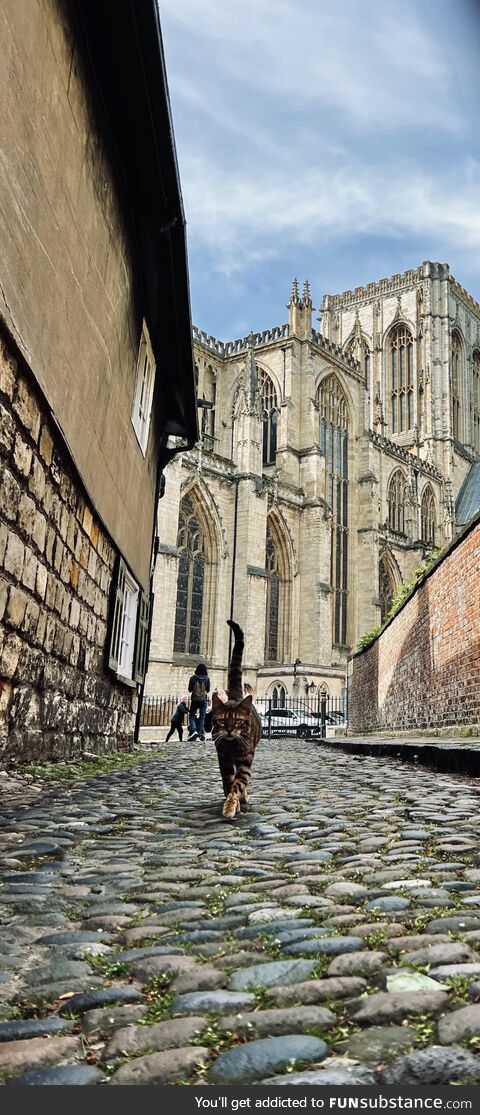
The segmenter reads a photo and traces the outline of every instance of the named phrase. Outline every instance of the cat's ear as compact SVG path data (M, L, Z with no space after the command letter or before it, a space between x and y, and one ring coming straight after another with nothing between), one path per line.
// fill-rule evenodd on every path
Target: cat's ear
M216 693L213 693L212 698L212 714L214 715L222 710L224 706L224 704L220 699Z
M244 697L240 704L237 706L239 710L243 709L244 710L249 710L252 704L253 698L251 694L249 694L245 697Z

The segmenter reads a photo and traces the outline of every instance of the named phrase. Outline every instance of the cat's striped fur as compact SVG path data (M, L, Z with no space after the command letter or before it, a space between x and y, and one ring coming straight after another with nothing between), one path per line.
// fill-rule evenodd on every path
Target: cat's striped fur
M225 801L222 812L223 818L232 821L240 810L240 802L247 802L247 791L255 749L261 735L261 724L259 715L252 703L252 695L243 696L241 664L244 646L244 635L238 624L230 620L226 621L234 632L235 640L228 671L228 702L222 702L215 693L212 699L212 734L216 747L225 796Z

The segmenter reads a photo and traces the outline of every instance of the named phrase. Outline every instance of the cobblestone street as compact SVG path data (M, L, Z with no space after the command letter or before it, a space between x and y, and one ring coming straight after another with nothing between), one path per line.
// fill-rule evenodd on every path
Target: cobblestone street
M0 808L0 1070L2 1082L24 1084L245 1084L406 1085L480 1082L480 906L479 791L474 780L414 768L388 759L352 757L306 741L261 741L255 760L248 810L234 826L222 822L219 776L212 743L171 746L168 754L81 782L44 784L39 794Z

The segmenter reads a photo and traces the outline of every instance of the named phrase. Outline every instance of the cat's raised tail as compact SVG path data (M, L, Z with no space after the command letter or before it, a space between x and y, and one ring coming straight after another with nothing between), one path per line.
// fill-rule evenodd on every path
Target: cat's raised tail
M244 633L238 624L231 619L226 621L234 634L235 639L229 666L227 691L229 700L240 700L243 698L242 677L242 659L244 647Z

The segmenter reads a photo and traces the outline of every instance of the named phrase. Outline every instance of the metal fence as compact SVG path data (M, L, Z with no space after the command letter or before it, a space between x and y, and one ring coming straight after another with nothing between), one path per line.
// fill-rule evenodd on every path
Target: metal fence
M180 698L172 696L159 697L149 696L145 696L142 703L141 716L140 723L142 727L150 727L169 726L175 709L179 702Z
M285 697L285 705L279 706L269 697L255 699L255 705L261 717L263 736L270 738L290 736L298 738L313 738L325 735L327 728L346 728L348 719L347 694L346 689L343 697L335 697L331 695L296 698ZM164 727L169 725L174 711L179 701L179 697L169 696L144 696L141 714L141 727Z

